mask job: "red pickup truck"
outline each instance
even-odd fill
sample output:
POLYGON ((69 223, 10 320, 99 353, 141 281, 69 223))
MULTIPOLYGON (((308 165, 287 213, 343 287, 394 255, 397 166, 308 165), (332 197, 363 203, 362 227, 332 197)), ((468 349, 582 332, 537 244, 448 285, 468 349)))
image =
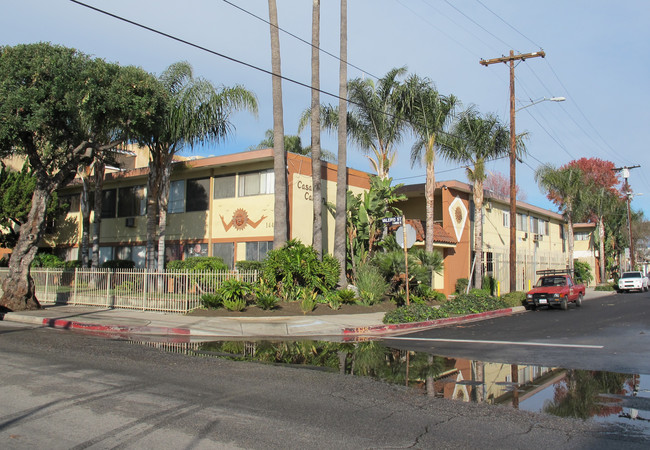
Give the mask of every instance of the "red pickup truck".
POLYGON ((523 303, 526 309, 535 309, 541 306, 545 306, 549 307, 558 306, 563 310, 567 310, 569 303, 574 303, 577 307, 581 306, 585 293, 585 286, 574 282, 569 270, 545 270, 536 272, 540 277, 533 289, 526 293, 526 298, 523 303))

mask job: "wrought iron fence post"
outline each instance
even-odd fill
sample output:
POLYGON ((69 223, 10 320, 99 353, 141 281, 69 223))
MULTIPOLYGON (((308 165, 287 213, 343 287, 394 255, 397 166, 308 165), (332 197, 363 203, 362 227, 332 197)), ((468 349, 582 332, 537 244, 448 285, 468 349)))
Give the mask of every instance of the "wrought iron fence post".
POLYGON ((142 308, 145 312, 147 295, 148 285, 148 281, 147 270, 145 267, 143 274, 144 279, 143 282, 143 289, 142 308))
POLYGON ((112 272, 113 271, 109 270, 107 272, 107 278, 106 295, 107 307, 110 307, 110 298, 111 278, 112 272))
POLYGON ((185 299, 186 311, 189 310, 189 286, 190 282, 189 281, 190 277, 189 272, 185 271, 185 299))
POLYGON ((73 294, 72 299, 72 303, 73 305, 76 304, 77 295, 78 283, 78 272, 79 268, 75 267, 74 281, 73 294))

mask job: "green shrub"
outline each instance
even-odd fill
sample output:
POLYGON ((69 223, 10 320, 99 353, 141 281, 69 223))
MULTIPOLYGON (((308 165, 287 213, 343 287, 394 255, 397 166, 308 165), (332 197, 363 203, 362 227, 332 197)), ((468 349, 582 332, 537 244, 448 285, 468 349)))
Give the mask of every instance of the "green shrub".
POLYGON ((384 323, 389 324, 419 322, 437 319, 443 317, 438 309, 422 304, 412 304, 399 307, 392 311, 386 313, 383 319, 384 323))
POLYGON ((339 297, 342 304, 351 304, 355 302, 356 300, 356 292, 351 289, 340 289, 342 290, 335 291, 338 296, 339 297))
POLYGON ((581 261, 576 260, 574 263, 574 269, 575 279, 576 283, 582 283, 588 285, 593 280, 593 276, 591 272, 591 267, 588 263, 581 261))
POLYGON ((357 275, 356 286, 358 289, 358 298, 357 302, 365 306, 371 306, 380 302, 390 286, 378 268, 372 264, 368 263, 359 266, 357 269, 357 275))
POLYGON ((298 299, 300 302, 300 307, 304 314, 305 314, 314 310, 318 302, 317 301, 318 293, 313 291, 309 291, 309 289, 305 287, 300 287, 298 291, 298 299))
POLYGON ((8 267, 9 263, 9 255, 6 255, 1 258, 0 259, 0 267, 8 267))
POLYGON ((482 298, 486 297, 490 297, 491 295, 490 291, 486 289, 480 289, 472 288, 474 289, 470 289, 469 294, 471 294, 482 298))
POLYGON ((242 311, 246 308, 247 304, 246 300, 242 298, 225 299, 225 298, 221 301, 223 301, 223 305, 227 310, 232 311, 242 311))
POLYGON ((236 269, 242 271, 261 271, 263 267, 263 262, 261 261, 246 261, 242 260, 244 261, 237 261, 235 264, 236 269))
POLYGON ((224 306, 226 306, 226 300, 231 301, 237 301, 242 300, 245 304, 248 296, 254 292, 251 284, 234 278, 229 278, 222 282, 221 286, 217 290, 215 294, 219 295, 222 299, 224 306))
POLYGON ((32 267, 49 268, 55 268, 60 269, 65 267, 65 261, 55 255, 48 253, 37 253, 33 260, 31 265, 32 267))
POLYGON ((488 291, 490 295, 495 295, 496 293, 497 285, 497 281, 494 277, 487 275, 486 274, 483 278, 482 290, 483 289, 488 291))
POLYGON ((332 310, 339 310, 343 302, 341 297, 339 294, 340 291, 330 291, 325 293, 319 297, 319 302, 327 304, 332 310))
POLYGON ((108 260, 100 265, 101 268, 114 269, 135 269, 135 262, 130 260, 108 260))
POLYGON ((257 293, 255 301, 256 306, 264 310, 271 310, 276 308, 280 300, 276 295, 271 292, 260 292, 262 293, 257 293))
POLYGON ((76 268, 82 268, 82 261, 80 260, 72 260, 68 261, 64 261, 64 269, 68 270, 72 270, 76 268))
POLYGON ((330 255, 325 254, 322 261, 319 260, 317 252, 311 246, 307 247, 296 239, 287 241, 284 247, 269 251, 262 270, 262 278, 268 286, 278 286, 279 295, 286 300, 295 298, 295 287, 306 287, 309 291, 326 292, 333 289, 338 281, 340 267, 338 261, 330 255))
POLYGON ((167 270, 172 271, 208 271, 213 272, 228 271, 229 267, 225 264, 221 258, 217 257, 192 257, 184 260, 177 260, 168 262, 166 265, 167 270))
POLYGON ((222 300, 220 296, 215 293, 206 293, 201 296, 200 299, 203 306, 210 309, 217 309, 223 306, 222 300))
POLYGON ((467 289, 468 283, 469 285, 469 280, 466 278, 460 278, 456 280, 455 287, 455 292, 459 294, 464 294, 467 289))
POLYGON ((597 291, 615 291, 617 287, 615 284, 611 283, 606 283, 604 284, 600 284, 596 286, 594 290, 597 291))
POLYGON ((526 293, 521 291, 517 291, 513 292, 507 293, 501 297, 504 302, 510 307, 522 306, 523 303, 526 297, 526 293))

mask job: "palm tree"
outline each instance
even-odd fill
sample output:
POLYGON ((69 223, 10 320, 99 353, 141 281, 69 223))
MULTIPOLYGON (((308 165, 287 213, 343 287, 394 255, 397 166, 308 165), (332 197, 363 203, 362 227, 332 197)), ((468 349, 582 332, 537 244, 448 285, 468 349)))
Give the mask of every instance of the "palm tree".
POLYGON ((347 0, 341 0, 340 9, 340 56, 338 126, 338 153, 335 228, 334 257, 338 260, 341 268, 339 279, 339 287, 347 288, 346 266, 347 206, 347 99, 348 92, 347 85, 347 0))
POLYGON ((320 0, 313 0, 312 21, 312 62, 311 117, 311 140, 313 207, 313 235, 312 244, 320 259, 322 259, 322 200, 321 177, 320 119, 320 98, 319 93, 320 85, 319 70, 320 64, 319 56, 320 12, 320 0))
MULTIPOLYGON (((407 117, 417 137, 411 151, 411 166, 423 162, 426 168, 425 195, 426 218, 425 223, 425 250, 433 253, 434 235, 434 215, 435 169, 437 136, 445 130, 453 117, 454 110, 458 101, 453 95, 447 97, 439 94, 431 82, 427 79, 422 79, 413 74, 406 82, 404 92, 407 109, 407 117)), ((443 146, 443 150, 448 148, 443 146)))
POLYGON ((147 265, 149 269, 164 269, 166 224, 173 157, 181 150, 203 143, 217 143, 229 135, 233 127, 229 119, 233 113, 240 110, 248 110, 257 114, 257 101, 253 93, 240 86, 215 88, 212 83, 204 79, 194 77, 192 68, 188 62, 179 62, 171 65, 160 75, 159 79, 167 94, 168 99, 160 118, 149 132, 143 139, 150 152, 149 174, 147 190, 147 265), (158 218, 158 256, 157 265, 154 255, 153 246, 156 233, 156 218, 158 218))
POLYGON ((282 99, 281 66, 279 34, 278 29, 277 6, 275 0, 269 0, 269 13, 272 67, 272 93, 273 99, 274 145, 273 149, 274 161, 275 190, 274 199, 274 248, 277 249, 283 246, 288 238, 287 217, 288 212, 287 189, 286 153, 284 146, 283 108, 282 99))
MULTIPOLYGON (((473 185, 475 251, 478 259, 475 269, 474 287, 482 288, 483 274, 483 223, 482 219, 484 196, 483 184, 487 177, 485 166, 486 161, 509 153, 509 130, 498 119, 495 115, 489 114, 482 117, 472 105, 461 114, 459 119, 454 125, 451 132, 452 137, 447 140, 451 157, 468 165, 466 171, 468 179, 473 185)), ((523 142, 519 139, 519 152, 523 151, 523 142)))
POLYGON ((582 208, 584 204, 582 201, 582 192, 584 188, 583 173, 581 169, 574 166, 568 166, 558 169, 549 164, 545 164, 538 169, 535 173, 535 179, 543 191, 547 192, 547 197, 559 207, 567 223, 568 233, 568 269, 573 271, 573 251, 574 245, 573 224, 582 217, 582 208))

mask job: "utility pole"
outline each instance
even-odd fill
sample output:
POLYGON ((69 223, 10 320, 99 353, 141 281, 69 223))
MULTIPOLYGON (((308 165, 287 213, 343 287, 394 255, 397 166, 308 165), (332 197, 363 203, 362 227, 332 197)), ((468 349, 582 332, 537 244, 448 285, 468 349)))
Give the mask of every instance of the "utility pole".
POLYGON ((628 225, 629 241, 630 261, 630 265, 629 269, 633 270, 635 266, 635 259, 633 247, 633 241, 631 221, 631 210, 630 206, 631 192, 629 188, 628 177, 629 179, 629 170, 632 169, 642 167, 639 165, 632 166, 625 166, 617 168, 611 169, 618 172, 622 172, 624 180, 624 192, 626 197, 627 209, 627 217, 628 225))
POLYGON ((510 236, 509 259, 509 276, 510 292, 516 291, 516 189, 516 145, 515 122, 515 61, 524 61, 529 58, 540 57, 545 57, 545 52, 541 50, 537 52, 515 55, 513 50, 510 50, 509 56, 487 60, 480 60, 480 64, 486 66, 497 63, 504 63, 509 64, 510 70, 510 236))

